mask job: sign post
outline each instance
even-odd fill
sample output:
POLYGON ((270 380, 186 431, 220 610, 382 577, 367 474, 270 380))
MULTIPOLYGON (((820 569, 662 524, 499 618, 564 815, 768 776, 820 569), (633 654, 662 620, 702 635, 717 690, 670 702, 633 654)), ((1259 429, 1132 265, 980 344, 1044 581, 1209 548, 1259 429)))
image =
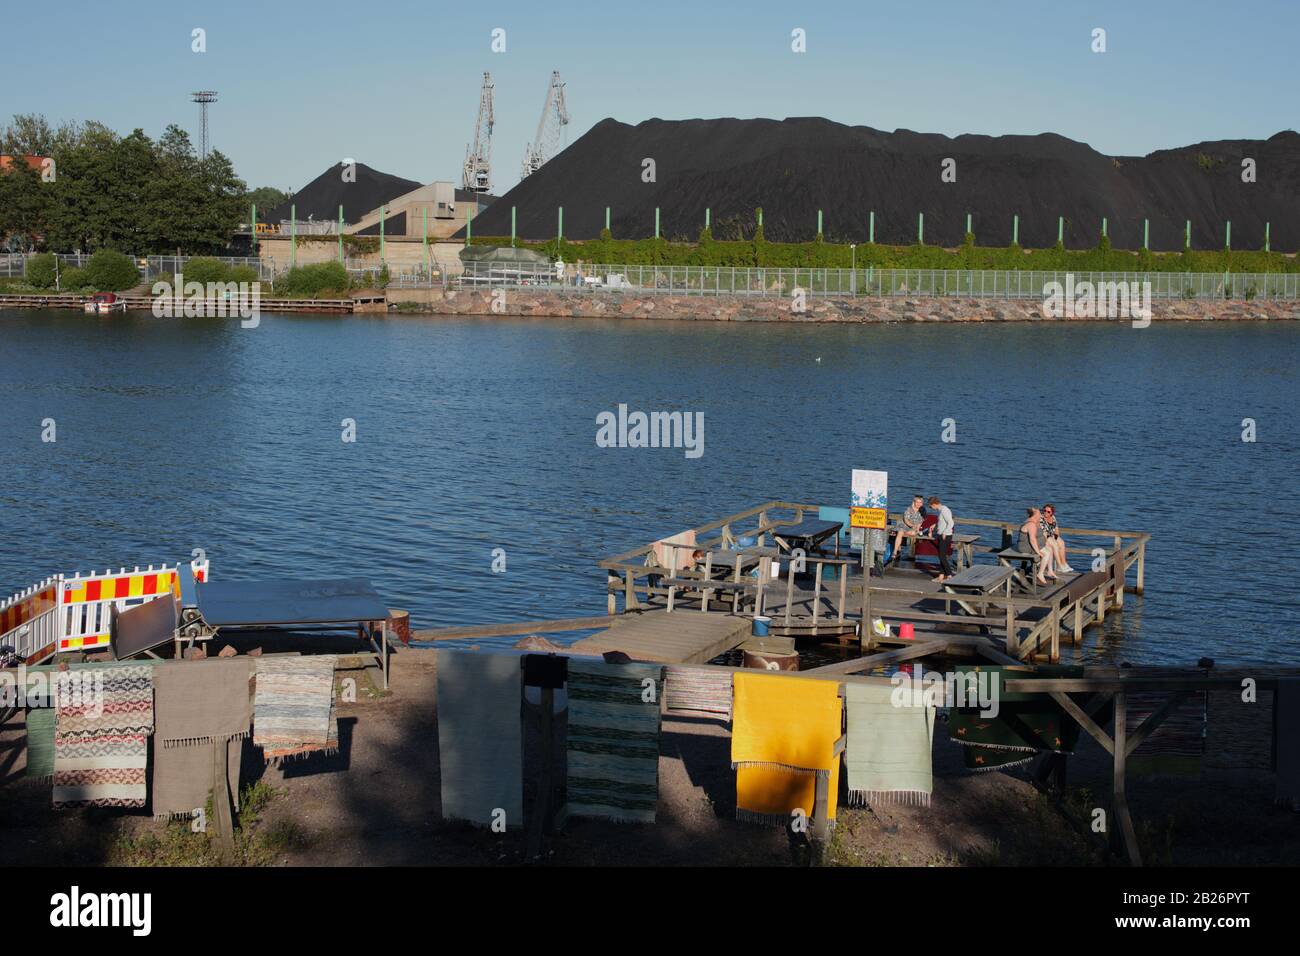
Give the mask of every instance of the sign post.
POLYGON ((887 500, 888 472, 853 469, 851 484, 850 521, 851 530, 861 529, 862 540, 863 593, 860 644, 864 650, 870 646, 872 631, 870 596, 870 578, 874 563, 874 531, 886 529, 887 523, 887 500))

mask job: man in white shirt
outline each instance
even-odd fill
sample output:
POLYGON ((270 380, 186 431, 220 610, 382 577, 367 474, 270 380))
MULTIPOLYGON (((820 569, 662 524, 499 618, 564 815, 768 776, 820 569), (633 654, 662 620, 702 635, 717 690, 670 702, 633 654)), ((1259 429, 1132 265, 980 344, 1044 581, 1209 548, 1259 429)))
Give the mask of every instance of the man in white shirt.
POLYGON ((934 531, 940 569, 940 573, 936 580, 942 582, 952 574, 948 560, 948 552, 951 546, 954 527, 954 520, 951 510, 943 504, 938 496, 931 496, 928 501, 929 507, 937 513, 937 522, 934 531))

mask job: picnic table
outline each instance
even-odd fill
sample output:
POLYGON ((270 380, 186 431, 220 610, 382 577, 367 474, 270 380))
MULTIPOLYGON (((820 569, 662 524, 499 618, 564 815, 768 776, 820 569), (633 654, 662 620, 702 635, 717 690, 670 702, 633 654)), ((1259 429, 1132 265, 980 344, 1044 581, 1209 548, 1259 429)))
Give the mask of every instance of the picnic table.
POLYGON ((764 586, 771 574, 771 561, 779 556, 779 548, 766 546, 755 546, 741 549, 714 549, 706 551, 702 564, 691 570, 700 574, 698 579, 684 577, 685 572, 679 572, 663 582, 669 589, 669 609, 673 607, 675 591, 679 588, 701 591, 702 610, 707 610, 708 601, 715 591, 732 593, 732 613, 738 613, 742 591, 755 590, 755 613, 761 613, 764 586), (744 579, 757 566, 757 581, 752 584, 744 579), (731 579, 727 580, 727 570, 731 570, 731 579))
POLYGON ((1036 564, 1039 559, 1037 554, 1019 551, 1015 546, 996 552, 996 556, 1000 564, 1010 569, 1012 573, 1012 578, 1016 585, 1024 591, 1034 595, 1038 594, 1038 583, 1036 579, 1036 564), (1027 567, 1028 574, 1024 573, 1027 567))
POLYGON ((985 616, 988 605, 977 600, 980 595, 988 595, 1002 589, 1009 598, 1014 571, 1011 567, 1000 565, 972 565, 941 582, 941 590, 947 594, 968 596, 976 600, 965 600, 958 598, 953 601, 969 615, 985 616))
POLYGON ((836 554, 840 553, 838 535, 843 526, 843 522, 824 519, 806 519, 796 524, 783 526, 771 529, 773 537, 781 551, 787 553, 801 547, 806 553, 820 550, 822 545, 829 539, 834 536, 836 540, 836 554))

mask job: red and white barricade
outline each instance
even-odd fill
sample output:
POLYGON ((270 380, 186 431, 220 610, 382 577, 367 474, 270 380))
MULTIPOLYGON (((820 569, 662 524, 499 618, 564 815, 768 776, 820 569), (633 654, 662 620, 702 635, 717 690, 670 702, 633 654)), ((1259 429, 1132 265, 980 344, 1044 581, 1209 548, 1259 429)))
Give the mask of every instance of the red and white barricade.
MULTIPOLYGON (((36 663, 57 653, 102 651, 109 646, 112 609, 123 610, 161 597, 179 595, 177 565, 148 566, 100 573, 56 575, 0 604, 0 643, 14 646, 19 657, 27 663, 36 663)), ((210 563, 204 558, 190 562, 196 581, 206 581, 210 563)))

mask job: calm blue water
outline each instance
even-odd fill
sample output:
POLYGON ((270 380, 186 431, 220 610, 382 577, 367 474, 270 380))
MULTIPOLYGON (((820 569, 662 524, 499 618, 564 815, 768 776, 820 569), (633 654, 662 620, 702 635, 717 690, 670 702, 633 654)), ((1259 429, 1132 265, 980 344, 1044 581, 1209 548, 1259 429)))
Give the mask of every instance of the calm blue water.
POLYGON ((957 514, 1018 519, 1026 503, 1055 501, 1064 525, 1150 531, 1147 593, 1083 648, 1087 659, 1179 663, 1208 654, 1220 660, 1300 662, 1295 549, 1300 542, 1299 325, 1039 325, 832 327, 673 322, 264 316, 257 330, 214 320, 160 320, 137 314, 99 318, 61 311, 4 311, 0 313, 1 589, 6 595, 49 573, 171 560, 205 547, 219 577, 369 575, 391 605, 410 608, 417 627, 602 613, 604 578, 596 559, 771 498, 845 504, 852 466, 888 469, 895 505, 913 489, 941 493, 957 514), (623 403, 634 409, 703 411, 706 453, 691 461, 678 449, 598 449, 594 417, 623 403), (491 551, 506 549, 508 573, 491 573, 491 551), (1257 420, 1258 442, 1240 441, 1245 417, 1257 420), (944 418, 957 420, 957 443, 940 441, 944 418), (45 418, 57 421, 57 443, 40 441, 45 418), (357 442, 340 441, 344 418, 356 420, 357 442))

